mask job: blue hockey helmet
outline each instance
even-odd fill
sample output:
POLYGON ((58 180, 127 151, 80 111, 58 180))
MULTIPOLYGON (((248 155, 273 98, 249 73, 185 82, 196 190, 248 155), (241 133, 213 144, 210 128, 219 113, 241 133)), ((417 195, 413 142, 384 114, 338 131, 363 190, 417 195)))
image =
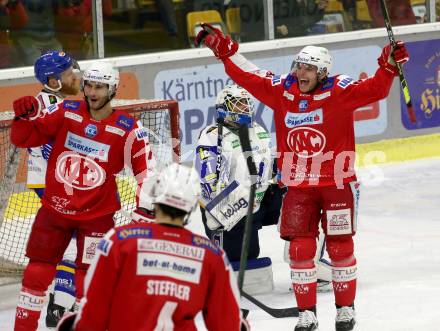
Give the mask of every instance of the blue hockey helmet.
POLYGON ((66 53, 61 51, 48 51, 39 57, 36 61, 34 65, 34 73, 36 78, 47 88, 48 88, 47 84, 50 77, 56 78, 59 82, 59 87, 57 90, 61 89, 61 74, 65 71, 72 67, 79 70, 79 67, 76 61, 66 53))
POLYGON ((221 90, 217 96, 216 107, 219 118, 225 119, 225 122, 234 123, 240 125, 245 125, 252 126, 254 109, 254 100, 248 92, 240 86, 234 84, 225 86, 223 90, 221 90))

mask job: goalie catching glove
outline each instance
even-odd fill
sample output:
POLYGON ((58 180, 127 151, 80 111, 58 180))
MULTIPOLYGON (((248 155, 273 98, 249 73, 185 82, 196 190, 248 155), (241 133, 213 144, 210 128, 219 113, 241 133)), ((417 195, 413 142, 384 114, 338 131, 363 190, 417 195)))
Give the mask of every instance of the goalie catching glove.
POLYGON ((18 99, 13 102, 13 108, 15 115, 14 120, 24 119, 29 120, 33 120, 39 117, 41 112, 41 106, 39 100, 32 96, 25 96, 18 99))
POLYGON ((198 46, 202 43, 213 51, 216 57, 220 59, 224 59, 229 57, 236 53, 238 49, 238 43, 232 39, 228 36, 225 36, 221 30, 216 28, 211 25, 206 23, 201 24, 202 29, 197 35, 195 41, 195 45, 198 46))
POLYGON ((379 66, 390 72, 394 73, 395 77, 399 75, 396 64, 402 65, 409 60, 409 55, 404 43, 401 41, 397 41, 394 50, 390 44, 386 45, 383 49, 381 55, 378 59, 379 66))

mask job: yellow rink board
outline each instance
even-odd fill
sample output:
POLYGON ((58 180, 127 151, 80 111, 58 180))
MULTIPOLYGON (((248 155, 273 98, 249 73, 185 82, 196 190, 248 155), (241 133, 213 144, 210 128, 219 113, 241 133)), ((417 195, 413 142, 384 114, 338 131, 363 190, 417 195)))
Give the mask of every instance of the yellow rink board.
MULTIPOLYGON (((357 155, 357 167, 362 167, 375 164, 393 163, 430 157, 440 156, 440 134, 427 135, 396 139, 386 140, 370 143, 356 145, 357 155)), ((19 217, 28 217, 34 215, 40 206, 39 198, 32 190, 20 193, 15 193, 10 197, 5 215, 5 219, 11 219, 19 217)), ((124 203, 129 197, 133 197, 135 193, 135 188, 133 182, 126 178, 118 178, 117 181, 122 203, 124 203)))

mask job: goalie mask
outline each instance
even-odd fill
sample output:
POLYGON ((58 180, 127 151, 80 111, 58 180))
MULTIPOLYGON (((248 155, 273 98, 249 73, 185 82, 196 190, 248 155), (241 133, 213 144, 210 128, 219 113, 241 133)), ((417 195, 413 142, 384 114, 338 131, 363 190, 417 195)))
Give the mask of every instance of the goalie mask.
POLYGON ((112 66, 110 62, 96 62, 84 71, 81 83, 81 88, 84 89, 85 82, 89 81, 90 82, 105 84, 108 86, 108 95, 109 99, 113 98, 116 93, 119 83, 119 71, 112 66))
POLYGON ((297 54, 292 65, 292 70, 296 70, 298 64, 302 63, 305 64, 313 65, 317 67, 317 73, 320 78, 326 77, 329 73, 332 67, 332 58, 329 52, 326 48, 322 47, 312 46, 306 46, 297 54))
POLYGON ((231 124, 252 126, 254 109, 254 101, 251 95, 243 88, 237 85, 228 85, 217 95, 216 106, 218 117, 224 119, 224 121, 231 124))
POLYGON ((142 190, 139 201, 139 208, 151 208, 151 202, 154 204, 160 204, 172 207, 183 211, 189 214, 196 205, 200 195, 200 187, 199 178, 194 169, 176 163, 172 163, 160 172, 155 179, 151 178, 150 180, 154 181, 152 185, 142 190))
POLYGON ((67 70, 72 67, 75 70, 79 71, 80 69, 78 63, 71 57, 67 53, 60 51, 48 51, 39 57, 36 61, 34 65, 34 74, 38 81, 43 84, 45 88, 54 92, 59 91, 62 87, 61 78, 61 74, 67 70), (49 78, 53 77, 58 80, 58 88, 55 89, 48 86, 49 78))

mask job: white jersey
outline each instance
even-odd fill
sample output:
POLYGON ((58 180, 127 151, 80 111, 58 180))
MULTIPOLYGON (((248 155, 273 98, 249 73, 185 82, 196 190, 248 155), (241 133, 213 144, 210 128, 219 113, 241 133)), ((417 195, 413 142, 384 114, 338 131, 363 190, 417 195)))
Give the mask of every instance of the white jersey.
MULTIPOLYGON (((32 189, 41 188, 45 188, 45 179, 47 167, 47 163, 52 147, 51 143, 36 147, 28 148, 29 157, 28 160, 27 187, 32 189)), ((58 94, 42 90, 36 97, 41 104, 43 113, 52 113, 58 109, 58 103, 62 102, 63 98, 58 94)))
MULTIPOLYGON (((231 229, 242 217, 246 215, 251 184, 251 179, 247 165, 237 133, 224 126, 221 150, 222 157, 218 184, 216 175, 217 157, 218 130, 216 125, 206 127, 201 133, 197 144, 195 166, 199 173, 202 192, 201 203, 208 212, 207 217, 212 220, 213 218, 227 230, 231 229)), ((253 211, 257 212, 265 192, 268 187, 272 172, 272 156, 270 135, 259 125, 255 123, 253 127, 249 129, 249 136, 252 148, 253 160, 256 166, 258 175, 257 186, 253 211)))

